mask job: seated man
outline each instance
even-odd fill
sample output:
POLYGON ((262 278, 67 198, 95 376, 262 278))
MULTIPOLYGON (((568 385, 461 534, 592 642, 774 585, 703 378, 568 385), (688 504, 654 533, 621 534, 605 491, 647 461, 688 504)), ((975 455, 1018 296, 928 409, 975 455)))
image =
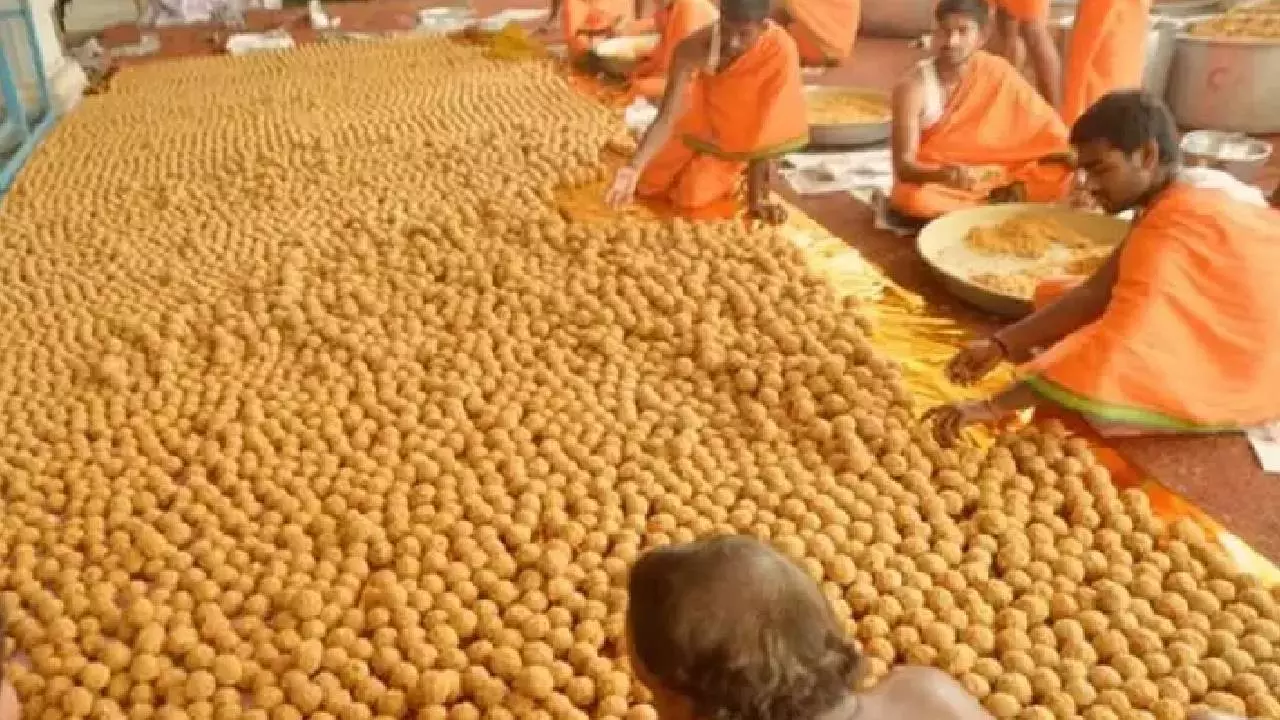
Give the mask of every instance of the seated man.
POLYGON ((802 63, 807 67, 834 67, 851 55, 860 22, 861 0, 781 0, 773 14, 774 20, 787 29, 796 41, 802 63))
POLYGON ((634 69, 631 75, 631 90, 638 95, 655 102, 660 101, 664 93, 676 48, 693 33, 715 22, 718 17, 718 11, 712 0, 660 0, 660 5, 653 18, 655 29, 660 35, 659 43, 634 69))
POLYGON ((1151 0, 1081 0, 1078 5, 1064 75, 1061 114, 1065 123, 1072 124, 1101 97, 1113 91, 1139 87, 1142 83, 1145 64, 1151 0))
POLYGON ((990 11, 984 0, 941 0, 936 7, 937 27, 932 45, 934 56, 920 63, 894 89, 892 146, 895 178, 890 204, 896 212, 920 223, 954 210, 975 206, 1001 196, 1000 189, 1014 188, 1008 199, 1049 202, 1061 199, 1069 188, 1071 169, 1065 161, 1069 154, 1067 130, 1056 112, 1007 61, 981 50, 990 11))
POLYGON ((596 44, 605 39, 622 34, 635 34, 639 29, 628 31, 627 24, 633 20, 634 0, 552 0, 547 20, 552 23, 558 15, 561 22, 561 29, 571 60, 578 61, 585 59, 596 44))
POLYGON ((948 364, 948 375, 961 385, 976 382, 1003 360, 1023 363, 1023 379, 988 400, 945 406, 930 412, 940 441, 952 442, 963 425, 993 421, 1042 403, 1074 411, 1105 435, 1218 432, 1264 424, 1280 418, 1280 294, 1272 273, 1280 264, 1280 248, 1275 232, 1280 214, 1262 204, 1260 195, 1237 197, 1225 186, 1196 186, 1178 171, 1178 139, 1173 119, 1159 100, 1136 91, 1109 94, 1087 111, 1075 125, 1071 136, 1090 190, 1108 213, 1137 209, 1137 221, 1109 261, 1092 276, 1025 319, 965 348, 948 364))
POLYGON ((1061 74, 1061 59, 1049 29, 1050 0, 994 0, 997 10, 997 26, 994 46, 1014 67, 1021 68, 1020 44, 1025 47, 1035 79, 1035 85, 1046 101, 1055 107, 1059 105, 1059 93, 1061 74))
POLYGON ((781 207, 768 202, 768 189, 774 159, 807 144, 808 129, 802 83, 796 45, 784 29, 768 20, 769 0, 722 0, 720 21, 694 33, 676 49, 672 73, 656 120, 643 137, 631 162, 619 170, 605 200, 616 207, 631 201, 634 196, 669 201, 678 211, 696 210, 733 196, 746 172, 748 208, 752 215, 773 223, 785 219, 781 207))

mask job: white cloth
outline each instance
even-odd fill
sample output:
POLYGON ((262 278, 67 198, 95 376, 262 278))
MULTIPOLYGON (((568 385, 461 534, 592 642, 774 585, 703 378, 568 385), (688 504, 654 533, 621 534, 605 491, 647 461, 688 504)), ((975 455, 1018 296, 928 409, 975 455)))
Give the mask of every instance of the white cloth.
POLYGON ((1220 190, 1236 201, 1257 206, 1267 206, 1268 202, 1262 191, 1256 187, 1245 183, 1225 171, 1207 167, 1185 167, 1180 170, 1177 175, 1178 180, 1197 188, 1204 189, 1220 190))
POLYGON ((919 121, 922 130, 931 128, 942 118, 945 108, 945 93, 933 59, 929 58, 919 62, 917 66, 922 84, 923 95, 919 121))

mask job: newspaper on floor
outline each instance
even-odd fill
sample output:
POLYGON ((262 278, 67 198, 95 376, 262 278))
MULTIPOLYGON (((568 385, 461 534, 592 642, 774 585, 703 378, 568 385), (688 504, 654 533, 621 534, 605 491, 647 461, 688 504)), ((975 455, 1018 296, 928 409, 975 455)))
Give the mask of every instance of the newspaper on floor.
POLYGON ((1280 420, 1266 425, 1246 430, 1246 435, 1264 472, 1268 474, 1280 474, 1280 420))
POLYGON ((837 153, 794 153, 787 156, 781 174, 799 195, 808 195, 835 192, 848 192, 859 188, 878 189, 887 193, 892 184, 892 164, 889 147, 879 146, 873 148, 837 153))

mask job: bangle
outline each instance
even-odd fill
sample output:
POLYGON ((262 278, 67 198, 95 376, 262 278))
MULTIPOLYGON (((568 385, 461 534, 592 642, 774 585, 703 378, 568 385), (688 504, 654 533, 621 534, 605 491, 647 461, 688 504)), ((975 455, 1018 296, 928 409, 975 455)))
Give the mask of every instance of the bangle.
POLYGON ((1011 353, 1008 344, 996 334, 993 334, 990 338, 990 342, 996 346, 1000 351, 1004 359, 1009 360, 1011 357, 1011 353))

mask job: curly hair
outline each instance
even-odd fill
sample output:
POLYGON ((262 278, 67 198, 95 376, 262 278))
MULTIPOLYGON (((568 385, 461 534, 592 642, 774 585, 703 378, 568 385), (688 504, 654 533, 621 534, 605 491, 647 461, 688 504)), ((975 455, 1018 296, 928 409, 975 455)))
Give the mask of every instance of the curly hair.
POLYGON ((841 703, 859 676, 861 656, 841 630, 835 616, 816 584, 804 571, 770 547, 746 536, 724 536, 652 550, 637 561, 629 578, 628 632, 635 657, 646 672, 669 690, 686 697, 702 720, 786 720, 817 716, 841 703))

